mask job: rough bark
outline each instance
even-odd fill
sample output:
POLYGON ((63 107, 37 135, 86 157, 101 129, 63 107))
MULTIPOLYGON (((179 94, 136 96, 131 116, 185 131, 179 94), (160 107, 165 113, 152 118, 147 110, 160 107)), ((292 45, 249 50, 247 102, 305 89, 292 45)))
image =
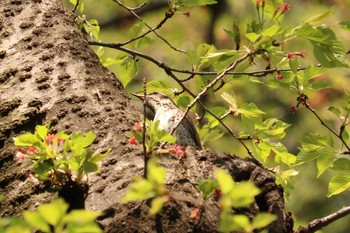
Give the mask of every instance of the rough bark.
POLYGON ((5 198, 1 201, 0 210, 1 216, 18 215, 25 209, 34 209, 39 205, 57 197, 57 193, 50 191, 30 176, 28 165, 16 159, 13 137, 24 132, 33 132, 36 125, 51 122, 52 132, 61 130, 86 132, 91 130, 98 135, 94 147, 102 151, 112 147, 112 151, 101 163, 102 170, 97 174, 89 177, 90 187, 85 203, 85 209, 105 211, 105 215, 98 220, 105 232, 217 232, 219 210, 218 203, 213 200, 204 203, 195 185, 199 179, 213 178, 213 169, 217 167, 225 169, 233 175, 236 181, 245 180, 253 180, 263 192, 256 198, 256 202, 247 209, 234 210, 252 217, 259 212, 269 212, 275 214, 280 218, 269 227, 269 232, 292 232, 293 221, 289 213, 284 210, 283 190, 277 185, 271 174, 250 160, 227 154, 221 154, 208 151, 197 151, 187 147, 187 156, 180 161, 172 155, 165 155, 160 158, 160 162, 167 170, 166 186, 173 197, 172 201, 166 204, 162 212, 156 216, 148 215, 149 202, 121 205, 118 201, 125 193, 128 185, 135 175, 142 175, 143 163, 141 152, 138 147, 126 145, 126 139, 135 122, 140 121, 141 116, 131 102, 114 75, 101 65, 98 59, 74 23, 73 15, 66 11, 58 0, 5 0, 0 6, 0 93, 1 97, 0 110, 0 192, 5 198), (198 220, 189 220, 189 214, 193 208, 201 208, 202 214, 198 220))

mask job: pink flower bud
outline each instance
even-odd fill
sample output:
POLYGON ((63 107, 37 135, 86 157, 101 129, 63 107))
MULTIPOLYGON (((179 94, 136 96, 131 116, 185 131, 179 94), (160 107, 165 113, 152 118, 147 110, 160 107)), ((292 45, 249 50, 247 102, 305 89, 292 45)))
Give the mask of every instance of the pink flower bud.
POLYGON ((137 143, 137 139, 133 136, 127 140, 127 143, 131 145, 136 145, 137 143))
POLYGON ((24 154, 22 150, 18 150, 16 154, 16 158, 20 159, 24 160, 23 159, 27 158, 27 155, 25 153, 24 154))

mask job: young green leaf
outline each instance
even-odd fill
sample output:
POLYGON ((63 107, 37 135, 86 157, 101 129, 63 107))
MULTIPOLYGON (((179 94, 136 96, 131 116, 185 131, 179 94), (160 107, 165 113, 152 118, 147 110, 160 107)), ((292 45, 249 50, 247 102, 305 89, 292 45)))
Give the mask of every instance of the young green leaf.
POLYGON ((158 197, 154 197, 156 198, 152 199, 151 203, 151 207, 149 213, 152 215, 154 215, 160 212, 162 209, 164 205, 168 200, 168 197, 164 196, 160 196, 158 197))
POLYGON ((256 229, 263 228, 267 226, 277 219, 277 216, 269 213, 258 213, 254 218, 252 224, 255 230, 256 229))
POLYGON ((186 7, 203 6, 208 5, 215 4, 218 2, 215 0, 183 0, 182 2, 182 6, 186 7))
POLYGON ((218 169, 214 171, 216 179, 221 190, 224 195, 228 194, 231 190, 232 191, 235 185, 235 184, 230 174, 229 175, 226 171, 219 169, 218 169))
POLYGON ((327 196, 330 197, 334 195, 339 194, 343 192, 348 189, 349 189, 350 185, 350 173, 342 173, 335 175, 331 180, 328 187, 328 192, 327 196))
POLYGON ((206 200, 210 197, 218 186, 217 180, 207 179, 200 182, 196 185, 196 188, 201 191, 203 195, 203 199, 206 200))
POLYGON ((258 109, 256 105, 253 103, 245 103, 238 109, 238 113, 242 114, 244 117, 249 118, 254 118, 261 117, 261 116, 266 113, 258 109))

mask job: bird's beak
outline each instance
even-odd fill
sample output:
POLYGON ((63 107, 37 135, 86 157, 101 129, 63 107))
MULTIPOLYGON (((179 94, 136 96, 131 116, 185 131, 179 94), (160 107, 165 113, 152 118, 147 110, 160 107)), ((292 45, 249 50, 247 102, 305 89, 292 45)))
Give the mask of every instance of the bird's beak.
POLYGON ((144 98, 144 95, 142 94, 131 93, 131 94, 141 100, 145 99, 144 98))

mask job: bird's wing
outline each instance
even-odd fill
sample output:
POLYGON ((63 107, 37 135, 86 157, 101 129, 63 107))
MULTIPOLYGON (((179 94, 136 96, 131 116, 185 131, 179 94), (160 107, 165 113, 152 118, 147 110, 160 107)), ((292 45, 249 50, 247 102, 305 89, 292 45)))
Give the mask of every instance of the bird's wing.
POLYGON ((189 127, 185 127, 188 128, 191 134, 193 139, 194 139, 194 141, 199 149, 203 149, 203 147, 200 140, 198 133, 194 125, 190 119, 186 116, 184 120, 183 121, 184 124, 188 126, 189 127))

